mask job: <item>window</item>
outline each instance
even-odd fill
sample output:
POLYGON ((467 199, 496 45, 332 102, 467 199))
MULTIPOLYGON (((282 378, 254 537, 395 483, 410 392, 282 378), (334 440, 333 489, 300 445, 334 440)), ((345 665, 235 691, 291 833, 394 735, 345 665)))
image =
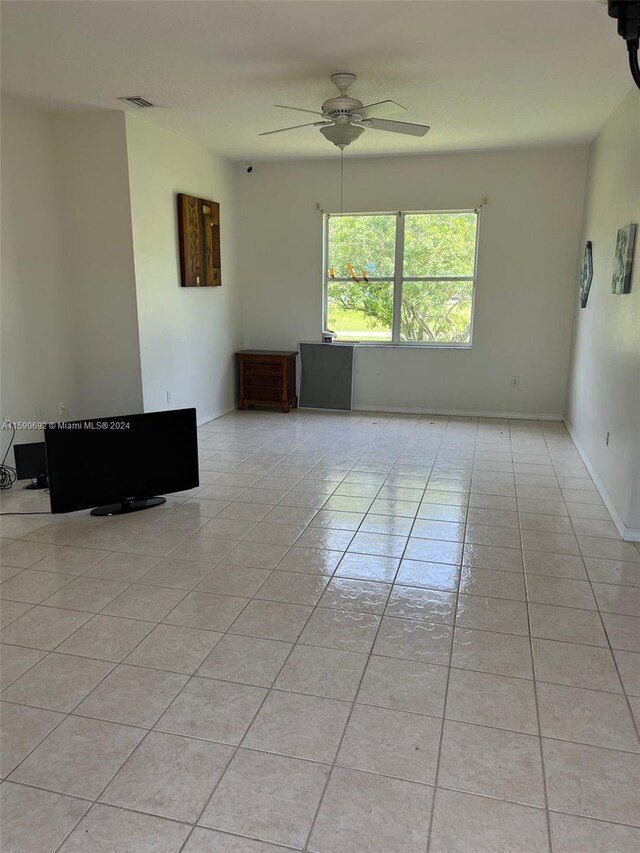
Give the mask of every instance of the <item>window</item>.
POLYGON ((450 346, 471 346, 477 246, 477 211, 459 211, 455 212, 386 213, 325 215, 324 328, 335 331, 337 340, 374 343, 450 346))

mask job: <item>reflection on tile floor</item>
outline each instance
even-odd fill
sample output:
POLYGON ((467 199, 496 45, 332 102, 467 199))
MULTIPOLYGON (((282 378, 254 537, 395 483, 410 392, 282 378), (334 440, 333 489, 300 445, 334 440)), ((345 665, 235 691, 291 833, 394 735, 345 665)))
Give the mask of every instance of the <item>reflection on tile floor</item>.
MULTIPOLYGON (((2 853, 292 853, 539 853, 631 853, 640 849, 640 548, 620 538, 564 427, 559 423, 380 414, 249 412, 229 414, 200 428, 201 486, 153 510, 107 519, 76 512, 68 516, 7 516, 2 524, 2 853)), ((49 507, 47 497, 17 487, 0 497, 3 511, 33 511, 49 507)))

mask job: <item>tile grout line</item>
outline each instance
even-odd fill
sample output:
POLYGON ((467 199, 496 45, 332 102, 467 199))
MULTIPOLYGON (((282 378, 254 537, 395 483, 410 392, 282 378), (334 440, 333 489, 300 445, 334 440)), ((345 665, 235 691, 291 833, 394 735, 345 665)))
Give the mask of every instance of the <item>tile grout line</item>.
MULTIPOLYGON (((525 571, 525 581, 526 608, 528 631, 529 635, 528 640, 529 653, 533 680, 533 688, 538 735, 537 736, 543 791, 547 844, 549 852, 553 850, 547 778, 542 737, 542 730, 537 681, 537 671, 533 648, 530 611, 529 588, 527 575, 525 571)), ((523 564, 524 562, 524 550, 521 531, 521 543, 523 550, 523 564)), ((518 497, 516 501, 518 506, 518 497)))
MULTIPOLYGON (((447 706, 451 674, 457 622, 460 591, 460 584, 461 576, 459 576, 455 600, 454 615, 449 653, 449 658, 445 686, 441 728, 438 746, 431 801, 431 806, 426 840, 425 853, 429 853, 431 847, 437 798, 438 784, 442 759, 442 754, 445 732, 447 706)), ((465 539, 466 533, 469 507, 468 503, 465 518, 465 539)), ((477 429, 474 445, 474 459, 477 443, 477 429)))

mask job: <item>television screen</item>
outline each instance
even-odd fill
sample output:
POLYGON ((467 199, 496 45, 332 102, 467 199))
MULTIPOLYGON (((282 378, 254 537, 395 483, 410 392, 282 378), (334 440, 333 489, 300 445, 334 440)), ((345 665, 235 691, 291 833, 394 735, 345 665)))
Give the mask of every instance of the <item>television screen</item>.
POLYGON ((196 409, 186 409, 50 424, 44 428, 52 514, 98 507, 93 514, 113 514, 141 509, 160 503, 165 499, 150 501, 154 496, 190 489, 199 485, 196 409))
POLYGON ((37 478, 47 474, 47 468, 45 448, 45 442, 36 442, 17 445, 14 445, 14 455, 17 479, 37 478))

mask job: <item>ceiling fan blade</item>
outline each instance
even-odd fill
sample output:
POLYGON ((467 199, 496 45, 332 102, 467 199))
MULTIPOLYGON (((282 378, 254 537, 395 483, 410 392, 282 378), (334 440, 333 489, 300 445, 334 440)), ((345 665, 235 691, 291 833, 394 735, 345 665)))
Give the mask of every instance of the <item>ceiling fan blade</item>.
POLYGON ((375 129, 392 132, 422 137, 430 130, 429 126, 422 125, 404 122, 393 121, 375 118, 371 118, 366 120, 366 126, 375 129))
POLYGON ((291 126, 258 134, 259 136, 270 135, 308 126, 318 126, 328 124, 332 123, 331 122, 320 121, 322 122, 312 122, 294 126, 291 126))
POLYGON ((375 114, 383 116, 395 114, 406 110, 405 107, 391 100, 385 100, 385 101, 369 104, 355 111, 364 118, 367 118, 375 114))
POLYGON ((316 111, 300 108, 289 106, 276 104, 275 107, 307 113, 314 115, 323 115, 322 112, 316 111))

